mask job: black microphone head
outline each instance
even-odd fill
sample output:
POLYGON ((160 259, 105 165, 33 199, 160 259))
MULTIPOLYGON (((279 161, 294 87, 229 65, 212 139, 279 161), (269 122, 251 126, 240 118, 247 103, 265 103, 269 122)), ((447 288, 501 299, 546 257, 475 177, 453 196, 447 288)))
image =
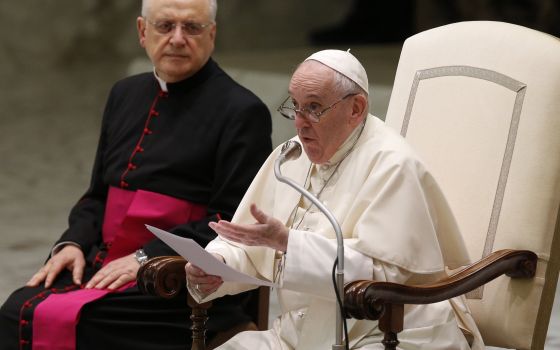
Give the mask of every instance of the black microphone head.
POLYGON ((292 160, 296 159, 300 157, 302 153, 302 148, 299 142, 292 140, 288 140, 290 141, 285 142, 281 150, 281 156, 282 156, 284 160, 292 160))

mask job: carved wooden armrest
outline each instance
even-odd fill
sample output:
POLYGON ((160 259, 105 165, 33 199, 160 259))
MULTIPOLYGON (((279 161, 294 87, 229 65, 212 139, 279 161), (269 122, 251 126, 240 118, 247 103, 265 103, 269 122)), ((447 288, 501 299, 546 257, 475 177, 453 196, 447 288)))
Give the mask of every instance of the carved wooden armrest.
POLYGON ((143 294, 158 296, 165 298, 172 298, 178 295, 185 287, 186 275, 185 270, 186 260, 179 256, 161 256, 149 259, 139 270, 137 276, 137 283, 140 290, 143 294))
MULTIPOLYGON (((186 277, 185 266, 187 262, 185 259, 179 256, 162 256, 149 259, 139 270, 137 276, 137 283, 140 291, 144 294, 157 296, 165 298, 172 298, 177 296, 186 286, 186 277)), ((192 321, 191 331, 192 329, 192 350, 200 350, 205 349, 205 334, 206 330, 205 326, 207 319, 207 309, 211 307, 212 303, 210 302, 199 304, 187 292, 187 302, 192 311, 190 318, 192 321)))
POLYGON ((504 274, 512 278, 532 278, 536 272, 537 258, 535 253, 525 250, 501 250, 493 253, 446 278, 431 284, 421 285, 405 285, 388 282, 361 280, 351 282, 345 285, 344 302, 346 317, 360 319, 379 320, 379 327, 385 334, 384 343, 387 349, 391 349, 398 344, 395 334, 403 330, 403 305, 408 304, 428 304, 450 299, 473 290, 504 274))

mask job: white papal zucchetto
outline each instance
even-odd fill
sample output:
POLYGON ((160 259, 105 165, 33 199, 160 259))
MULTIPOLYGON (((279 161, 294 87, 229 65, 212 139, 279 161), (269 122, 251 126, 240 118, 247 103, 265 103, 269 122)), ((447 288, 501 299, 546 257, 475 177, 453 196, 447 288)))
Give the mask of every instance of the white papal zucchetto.
POLYGON ((346 51, 331 49, 315 52, 304 61, 314 60, 319 62, 342 74, 356 83, 368 94, 368 79, 366 71, 360 62, 348 51, 346 51))

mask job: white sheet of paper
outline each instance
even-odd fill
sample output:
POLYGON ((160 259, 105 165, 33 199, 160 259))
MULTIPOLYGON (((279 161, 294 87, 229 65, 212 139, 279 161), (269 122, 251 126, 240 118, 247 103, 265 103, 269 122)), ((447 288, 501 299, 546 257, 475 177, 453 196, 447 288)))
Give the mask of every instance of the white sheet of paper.
POLYGON ((273 287, 277 287, 277 284, 259 279, 235 270, 214 257, 214 256, 205 250, 197 243, 192 239, 181 237, 155 227, 149 225, 145 225, 152 233, 172 248, 183 257, 206 272, 207 274, 221 276, 224 281, 266 286, 273 287))

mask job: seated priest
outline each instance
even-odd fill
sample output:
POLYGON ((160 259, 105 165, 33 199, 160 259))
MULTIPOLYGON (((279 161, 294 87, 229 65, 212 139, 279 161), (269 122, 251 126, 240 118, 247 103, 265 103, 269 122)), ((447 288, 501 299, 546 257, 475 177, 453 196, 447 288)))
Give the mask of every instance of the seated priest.
MULTIPOLYGON (((0 308, 0 350, 105 349, 187 349, 191 323, 186 314, 191 312, 183 298, 167 299, 142 294, 136 285, 136 275, 142 263, 154 256, 177 255, 172 249, 151 234, 143 224, 149 224, 167 229, 177 235, 191 238, 204 246, 217 235, 208 226, 209 220, 230 219, 255 175, 272 148, 270 139, 271 121, 268 108, 258 97, 228 76, 212 58, 216 33, 217 0, 143 0, 141 13, 136 22, 140 42, 154 66, 153 71, 124 78, 114 85, 107 101, 90 186, 70 212, 68 228, 55 244, 45 263, 24 287, 17 289, 0 308)), ((251 320, 242 303, 242 294, 219 300, 208 325, 209 337, 251 320)))
MULTIPOLYGON (((446 201, 433 176, 404 139, 378 119, 368 113, 368 79, 364 68, 349 51, 323 50, 308 57, 295 71, 289 85, 289 96, 277 111, 294 122, 298 135, 292 139, 303 144, 304 154, 296 160, 286 161, 282 166, 283 175, 298 183, 316 196, 331 211, 340 224, 344 240, 345 262, 345 280, 369 279, 402 283, 431 282, 446 275, 446 267, 455 268, 469 263, 462 237, 446 201)), ((331 268, 337 254, 337 242, 334 228, 320 210, 298 192, 275 178, 274 165, 282 150, 277 148, 261 168, 244 197, 231 222, 222 219, 208 225, 220 235, 205 248, 231 267, 253 276, 276 282, 281 314, 267 331, 242 332, 223 345, 219 349, 329 349, 335 342, 335 294, 331 277, 331 268)), ((457 299, 436 304, 405 306, 404 330, 399 335, 400 349, 484 349, 482 340, 463 299, 457 299)), ((193 262, 186 265, 187 283, 190 293, 200 302, 246 291, 254 286, 223 281, 219 276, 208 275, 193 262)), ((383 336, 376 321, 362 320, 348 320, 349 346, 353 349, 383 349, 381 343, 383 336)))

